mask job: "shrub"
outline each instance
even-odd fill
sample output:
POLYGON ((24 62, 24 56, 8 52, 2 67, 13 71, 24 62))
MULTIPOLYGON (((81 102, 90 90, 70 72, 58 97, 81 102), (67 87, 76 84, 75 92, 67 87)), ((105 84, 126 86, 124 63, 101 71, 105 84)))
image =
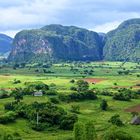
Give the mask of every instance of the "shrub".
POLYGON ((105 110, 103 111, 107 110, 108 105, 106 100, 102 100, 101 104, 100 105, 101 110, 105 110))
POLYGON ((103 137, 103 140, 133 140, 132 136, 129 136, 131 135, 127 133, 120 130, 116 127, 112 127, 114 128, 110 128, 107 132, 106 131, 103 137))
POLYGON ((118 126, 122 126, 123 124, 123 123, 120 118, 120 116, 116 114, 117 115, 112 116, 109 121, 111 123, 114 125, 118 126))
POLYGON ((91 90, 87 90, 89 91, 81 92, 73 93, 69 95, 70 100, 73 101, 87 100, 93 100, 97 99, 97 97, 95 93, 91 90))
POLYGON ((64 130, 72 130, 74 126, 74 125, 77 121, 78 120, 77 115, 73 114, 68 114, 70 115, 65 115, 62 119, 60 124, 60 128, 64 130))
POLYGON ((21 81, 16 79, 14 79, 13 84, 17 84, 21 83, 21 81))
POLYGON ((8 110, 13 111, 14 109, 14 104, 16 103, 12 102, 10 103, 8 103, 4 104, 5 111, 6 110, 8 110))
POLYGON ((77 91, 77 88, 72 86, 71 88, 70 86, 70 90, 77 91))
POLYGON ((51 96, 50 101, 55 104, 59 104, 60 100, 56 97, 52 97, 51 96))
POLYGON ((68 95, 60 94, 59 93, 58 97, 61 101, 65 102, 69 102, 70 101, 70 97, 68 95))
POLYGON ((113 99, 123 101, 130 101, 131 100, 131 96, 127 94, 121 93, 116 93, 115 95, 114 93, 113 99))
POLYGON ((0 90, 0 99, 2 99, 10 97, 10 96, 6 90, 0 90))
POLYGON ((57 95, 59 93, 55 90, 49 90, 45 93, 48 95, 57 95))
POLYGON ((75 83, 75 80, 73 78, 71 81, 70 79, 70 83, 75 83))
POLYGON ((47 126, 43 123, 39 123, 37 126, 37 123, 33 121, 31 121, 30 126, 33 130, 39 131, 43 131, 46 127, 47 126))
POLYGON ((12 111, 10 111, 0 116, 0 123, 2 124, 6 124, 12 122, 14 122, 16 118, 16 113, 12 111))
POLYGON ((88 82, 87 82, 83 80, 78 80, 76 84, 77 84, 77 91, 82 92, 87 91, 89 89, 89 85, 88 82))

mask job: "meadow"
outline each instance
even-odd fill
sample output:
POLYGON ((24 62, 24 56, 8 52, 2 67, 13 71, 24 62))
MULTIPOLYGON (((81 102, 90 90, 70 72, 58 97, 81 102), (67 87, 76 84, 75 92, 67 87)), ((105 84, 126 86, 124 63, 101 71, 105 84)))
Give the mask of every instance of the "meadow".
MULTIPOLYGON (((0 67, 0 89, 4 89, 10 92, 15 88, 19 87, 23 88, 25 86, 25 82, 31 82, 40 81, 48 85, 52 84, 52 83, 56 85, 55 89, 59 92, 57 93, 67 95, 73 92, 69 89, 75 84, 70 82, 72 80, 76 81, 80 79, 84 80, 88 82, 91 90, 96 89, 103 91, 108 90, 114 92, 119 88, 129 88, 135 91, 140 90, 140 76, 139 78, 140 72, 140 64, 128 62, 124 64, 121 62, 93 62, 89 63, 69 63, 53 64, 50 68, 46 68, 44 73, 44 68, 38 67, 34 67, 28 66, 24 68, 18 68, 14 69, 10 67, 0 67), (17 84, 13 84, 14 79, 22 81, 17 84), (120 74, 119 71, 130 71, 126 74, 120 74)), ((78 121, 82 123, 90 120, 94 122, 95 127, 99 140, 101 140, 103 135, 107 129, 111 128, 111 124, 107 121, 115 114, 119 114, 121 118, 125 125, 119 129, 133 135, 136 139, 140 139, 139 133, 140 131, 140 125, 131 125, 130 122, 132 118, 132 114, 124 110, 128 108, 140 104, 140 99, 133 99, 130 101, 123 101, 113 100, 111 96, 97 95, 99 99, 95 100, 87 100, 78 102, 74 101, 69 103, 60 102, 59 106, 63 107, 66 111, 70 111, 71 105, 76 105, 80 106, 80 112, 78 115, 78 121), (102 111, 100 108, 100 104, 103 98, 108 102, 108 106, 109 106, 107 111, 102 111)), ((4 129, 8 132, 18 132, 21 136, 23 140, 67 140, 73 137, 73 131, 69 131, 59 130, 53 128, 40 132, 35 131, 30 128, 27 121, 19 118, 16 122, 4 125, 0 124, 0 129, 4 129)), ((49 97, 45 95, 41 97, 36 97, 27 95, 23 98, 22 102, 29 104, 36 101, 41 102, 47 102, 49 97)), ((12 97, 4 99, 0 99, 0 114, 4 113, 4 104, 12 101, 15 99, 12 97)))

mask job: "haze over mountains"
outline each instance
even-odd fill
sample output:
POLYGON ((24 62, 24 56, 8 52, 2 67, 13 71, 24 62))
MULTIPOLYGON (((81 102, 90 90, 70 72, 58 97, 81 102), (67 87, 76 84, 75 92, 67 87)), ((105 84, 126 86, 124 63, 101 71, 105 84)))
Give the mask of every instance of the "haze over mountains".
POLYGON ((12 46, 13 38, 10 37, 6 35, 2 34, 0 34, 0 55, 3 56, 7 56, 8 54, 8 52, 9 54, 12 48, 12 46))
MULTIPOLYGON (((140 61, 140 19, 132 19, 124 22, 116 29, 106 34, 101 34, 74 26, 51 25, 40 28, 42 29, 26 30, 22 31, 17 34, 14 39, 13 43, 13 47, 8 59, 11 62, 35 62, 58 61, 66 61, 70 60, 75 61, 79 60, 84 61, 88 60, 89 61, 98 61, 102 60, 117 61, 140 61)), ((9 50, 4 44, 3 46, 9 50)), ((4 52, 1 49, 0 52, 4 52)))

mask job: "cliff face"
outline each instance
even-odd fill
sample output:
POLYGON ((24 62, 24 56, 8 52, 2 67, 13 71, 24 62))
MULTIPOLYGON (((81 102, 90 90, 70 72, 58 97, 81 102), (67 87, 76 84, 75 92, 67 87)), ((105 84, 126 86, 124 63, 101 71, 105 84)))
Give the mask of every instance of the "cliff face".
POLYGON ((102 46, 103 46, 101 37, 97 34, 97 33, 76 27, 72 26, 53 25, 49 25, 37 30, 31 30, 27 31, 27 30, 19 32, 16 36, 13 42, 14 46, 9 56, 9 61, 20 62, 44 61, 54 60, 56 61, 63 60, 93 60, 91 61, 97 60, 101 60, 102 58, 102 46))
POLYGON ((140 61, 140 19, 133 19, 124 22, 115 30, 108 33, 104 49, 104 58, 105 60, 118 61, 140 61))

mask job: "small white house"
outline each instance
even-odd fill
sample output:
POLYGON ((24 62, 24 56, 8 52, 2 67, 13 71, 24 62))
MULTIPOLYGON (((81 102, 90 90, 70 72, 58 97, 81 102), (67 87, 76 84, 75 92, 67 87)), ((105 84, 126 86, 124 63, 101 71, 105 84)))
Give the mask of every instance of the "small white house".
POLYGON ((38 96, 43 96, 43 95, 42 91, 37 91, 32 94, 37 97, 38 96))

